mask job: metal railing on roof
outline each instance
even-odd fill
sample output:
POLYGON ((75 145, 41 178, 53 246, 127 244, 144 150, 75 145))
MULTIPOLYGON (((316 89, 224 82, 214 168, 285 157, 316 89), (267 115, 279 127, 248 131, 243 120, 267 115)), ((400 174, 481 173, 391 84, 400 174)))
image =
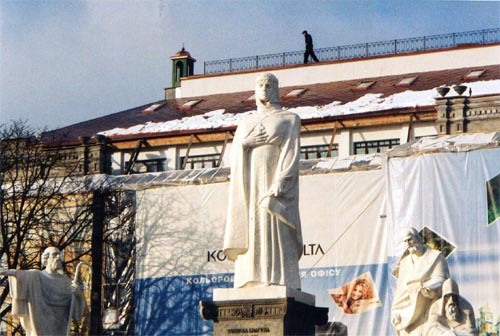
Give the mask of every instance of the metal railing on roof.
MULTIPOLYGON (((487 44, 500 42, 500 28, 488 29, 446 34, 434 35, 419 37, 358 44, 315 49, 315 53, 321 61, 341 60, 385 55, 398 54, 419 51, 447 48, 465 44, 487 44)), ((304 51, 287 52, 211 61, 204 62, 204 74, 212 74, 266 68, 299 64, 303 63, 303 57, 304 51)))

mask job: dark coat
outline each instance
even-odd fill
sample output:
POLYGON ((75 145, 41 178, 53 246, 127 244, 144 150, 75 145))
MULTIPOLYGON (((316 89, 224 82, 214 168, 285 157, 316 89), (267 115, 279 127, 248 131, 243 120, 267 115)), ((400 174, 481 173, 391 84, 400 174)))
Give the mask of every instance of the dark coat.
POLYGON ((312 50, 313 48, 313 43, 312 36, 310 34, 306 33, 305 36, 305 46, 307 50, 312 50))

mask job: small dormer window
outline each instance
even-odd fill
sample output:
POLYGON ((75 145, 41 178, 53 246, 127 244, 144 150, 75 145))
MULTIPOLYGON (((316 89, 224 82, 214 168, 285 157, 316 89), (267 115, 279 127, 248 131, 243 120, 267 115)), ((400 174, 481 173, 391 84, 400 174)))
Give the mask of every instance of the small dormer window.
POLYGON ((255 103, 256 99, 255 101, 255 94, 254 94, 250 96, 244 100, 243 99, 243 103, 255 103))
POLYGON ((413 84, 417 78, 417 76, 412 76, 410 77, 405 77, 403 78, 398 82, 397 86, 409 86, 413 84))
POLYGON ((307 90, 308 89, 300 88, 299 89, 295 89, 290 92, 283 97, 285 99, 290 99, 297 98, 304 94, 307 90))
POLYGON ((177 108, 182 111, 187 111, 191 110, 191 109, 202 101, 203 100, 191 100, 186 102, 177 108))
POLYGON ((375 81, 365 81, 360 83, 353 89, 356 91, 365 91, 372 87, 375 83, 375 81))
POLYGON ((155 112, 157 110, 162 107, 165 103, 155 103, 143 110, 143 111, 141 112, 146 114, 155 112))
POLYGON ((485 71, 486 70, 479 69, 477 70, 473 70, 468 73, 465 77, 466 80, 469 80, 476 79, 483 75, 485 71))

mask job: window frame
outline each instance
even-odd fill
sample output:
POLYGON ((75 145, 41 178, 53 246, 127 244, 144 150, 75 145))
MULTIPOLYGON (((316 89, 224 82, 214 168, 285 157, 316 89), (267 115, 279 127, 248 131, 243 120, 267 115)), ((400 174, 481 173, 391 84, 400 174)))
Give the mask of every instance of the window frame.
MULTIPOLYGON (((130 174, 139 174, 155 172, 159 172, 166 171, 166 167, 165 164, 167 159, 165 158, 158 158, 154 159, 150 159, 138 160, 132 162, 132 169, 130 169, 130 174), (134 166, 140 164, 141 164, 146 167, 146 171, 142 171, 135 169, 134 170, 134 166), (154 164, 157 166, 152 170, 150 170, 151 165, 149 164, 154 164)), ((125 172, 129 169, 129 165, 130 163, 131 162, 127 161, 124 166, 124 170, 125 172)))
MULTIPOLYGON (((326 158, 328 153, 329 145, 327 144, 320 144, 316 145, 311 145, 301 146, 300 150, 300 154, 301 160, 312 160, 322 158, 326 158), (312 158, 308 156, 313 155, 316 154, 316 157, 312 158)), ((338 144, 334 143, 332 147, 331 153, 331 157, 338 157, 338 144)))
POLYGON ((185 170, 189 170, 209 168, 216 168, 217 164, 220 159, 220 153, 216 153, 212 154, 206 154, 183 156, 179 156, 179 170, 182 170, 183 165, 185 170), (205 163, 211 163, 212 167, 207 167, 205 163), (198 163, 200 163, 203 165, 200 167, 194 166, 198 163), (185 166, 184 167, 184 161, 187 159, 185 166))
POLYGON ((392 138, 390 139, 383 139, 375 140, 361 141, 353 142, 353 155, 364 155, 376 153, 381 153, 387 151, 387 150, 400 145, 400 138, 392 138), (376 152, 371 151, 369 150, 375 148, 376 152), (363 153, 357 152, 364 149, 363 153))

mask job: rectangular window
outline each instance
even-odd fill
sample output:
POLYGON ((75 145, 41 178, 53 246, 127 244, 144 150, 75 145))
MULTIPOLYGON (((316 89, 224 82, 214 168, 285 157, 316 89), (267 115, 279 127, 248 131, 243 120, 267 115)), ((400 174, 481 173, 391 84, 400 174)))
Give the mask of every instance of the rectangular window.
MULTIPOLYGON (((309 160, 314 159, 323 158, 327 157, 329 145, 313 145, 309 146, 302 146, 301 149, 301 159, 305 160, 309 160)), ((331 157, 337 157, 338 155, 338 144, 334 144, 332 147, 331 153, 331 157)))
POLYGON ((466 80, 476 79, 483 75, 485 71, 486 70, 473 70, 469 72, 465 77, 466 80))
POLYGON ((244 102, 242 103, 255 103, 255 94, 252 95, 246 99, 242 101, 244 102))
POLYGON ((367 90, 372 87, 375 83, 375 81, 365 81, 367 82, 362 82, 357 85, 353 90, 356 91, 363 91, 367 90))
POLYGON ((152 113, 154 112, 164 105, 165 105, 164 101, 163 103, 159 103, 153 104, 147 108, 142 111, 142 113, 148 114, 146 113, 152 113))
POLYGON ((400 141, 399 139, 389 139, 385 140, 378 140, 370 141, 354 142, 354 154, 362 154, 379 153, 384 152, 393 147, 399 145, 400 141))
MULTIPOLYGON (((165 166, 164 166, 166 159, 167 158, 158 158, 160 159, 139 160, 135 161, 132 166, 132 168, 130 171, 131 174, 145 173, 150 172, 160 172, 165 170, 165 166)), ((128 171, 130 164, 130 162, 126 162, 125 167, 125 171, 128 171)))
POLYGON ((409 86, 414 83, 414 82, 417 78, 417 76, 412 76, 414 77, 406 77, 402 79, 398 82, 397 86, 409 86))
POLYGON ((180 158, 180 168, 185 167, 184 169, 191 169, 212 168, 216 168, 221 154, 210 154, 208 155, 191 155, 187 158, 184 156, 180 158))
POLYGON ((301 89, 297 89, 293 90, 283 97, 285 99, 297 98, 304 94, 307 90, 302 88, 301 89))
POLYGON ((202 101, 203 100, 190 100, 181 105, 177 107, 178 110, 183 111, 189 111, 202 101))

